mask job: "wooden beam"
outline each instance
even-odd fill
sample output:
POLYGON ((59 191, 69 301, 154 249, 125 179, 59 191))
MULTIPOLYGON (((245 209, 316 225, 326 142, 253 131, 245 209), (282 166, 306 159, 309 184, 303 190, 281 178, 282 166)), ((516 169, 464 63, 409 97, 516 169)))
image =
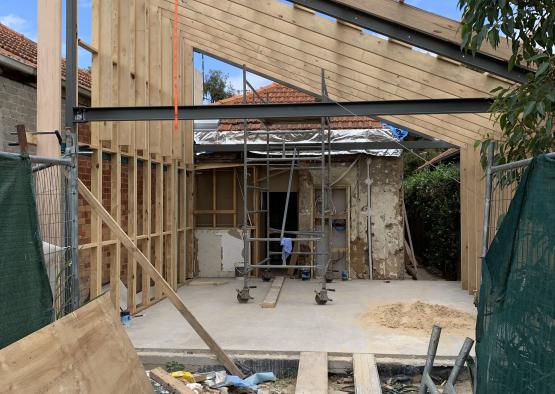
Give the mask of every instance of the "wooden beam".
MULTIPOLYGON (((37 14, 38 20, 37 71, 37 131, 50 131, 61 130, 61 110, 62 106, 61 95, 61 44, 62 0, 40 0, 38 4, 37 14)), ((60 146, 55 135, 47 134, 37 134, 37 155, 48 157, 60 157, 60 146)))
POLYGON ((195 393, 192 389, 188 388, 185 382, 177 379, 163 369, 159 367, 150 371, 150 377, 155 381, 163 386, 167 390, 171 393, 180 394, 193 394, 195 393))
POLYGON ((106 210, 83 183, 79 180, 78 186, 79 192, 91 207, 102 219, 122 244, 133 256, 145 272, 152 277, 157 285, 186 320, 206 344, 215 354, 217 358, 225 367, 228 371, 237 376, 244 377, 242 372, 215 341, 186 306, 169 284, 128 236, 116 221, 106 210))
POLYGON ((271 286, 264 300, 261 305, 262 308, 275 308, 285 279, 282 275, 274 278, 272 282, 271 286))
POLYGON ((379 375, 378 374, 377 365, 373 354, 353 353, 353 368, 355 391, 358 394, 380 394, 382 393, 379 375))
POLYGON ((326 352, 301 352, 300 355, 295 394, 320 394, 328 392, 328 361, 326 352))

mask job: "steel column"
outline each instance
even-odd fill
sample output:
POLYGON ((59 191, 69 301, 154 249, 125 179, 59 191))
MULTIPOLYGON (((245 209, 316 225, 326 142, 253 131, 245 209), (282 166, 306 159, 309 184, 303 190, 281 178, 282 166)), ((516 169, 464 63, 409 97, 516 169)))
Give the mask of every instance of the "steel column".
POLYGON ((73 112, 73 108, 78 105, 78 11, 78 0, 66 0, 66 58, 65 115, 65 128, 68 134, 67 139, 68 143, 65 154, 69 154, 72 162, 68 176, 68 201, 70 218, 69 227, 71 250, 71 265, 70 272, 72 277, 71 286, 71 294, 72 300, 70 308, 74 310, 80 307, 80 277, 78 247, 79 242, 78 223, 78 157, 79 150, 78 139, 78 129, 74 121, 73 112))

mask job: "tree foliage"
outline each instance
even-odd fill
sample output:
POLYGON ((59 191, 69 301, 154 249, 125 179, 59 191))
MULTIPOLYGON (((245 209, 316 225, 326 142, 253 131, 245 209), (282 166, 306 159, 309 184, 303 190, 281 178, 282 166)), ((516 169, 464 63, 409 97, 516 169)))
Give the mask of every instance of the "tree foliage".
POLYGON ((212 103, 228 98, 234 95, 234 91, 232 86, 229 80, 229 74, 225 74, 220 70, 209 70, 207 79, 204 81, 204 85, 203 90, 204 98, 212 103))
POLYGON ((420 258, 423 265, 440 271, 447 280, 457 280, 459 272, 458 268, 460 259, 460 185, 458 181, 460 177, 459 169, 454 165, 440 164, 433 168, 429 168, 416 172, 411 176, 406 178, 404 184, 404 194, 409 222, 414 239, 415 251, 420 258))
MULTIPOLYGON (((496 162, 503 163, 521 159, 555 150, 555 135, 553 125, 553 111, 555 107, 555 0, 459 0, 459 7, 463 10, 462 47, 476 53, 485 41, 496 49, 503 40, 510 39, 512 54, 507 68, 511 69, 518 64, 531 69, 526 83, 507 88, 500 87, 493 91, 495 99, 491 109, 503 133, 496 155, 496 162)), ((477 142, 481 147, 483 157, 490 142, 495 138, 489 134, 484 141, 477 142)))

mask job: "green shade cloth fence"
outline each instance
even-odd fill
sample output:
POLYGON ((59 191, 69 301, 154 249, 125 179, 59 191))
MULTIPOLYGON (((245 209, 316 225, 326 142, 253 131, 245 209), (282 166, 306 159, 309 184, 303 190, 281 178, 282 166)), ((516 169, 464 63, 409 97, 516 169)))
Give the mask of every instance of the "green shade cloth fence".
POLYGON ((555 160, 540 156, 533 160, 523 175, 514 197, 486 256, 482 269, 482 280, 477 325, 477 390, 478 394, 537 393, 555 393, 555 160))
POLYGON ((49 324, 53 317, 53 305, 51 289, 44 263, 42 243, 40 237, 36 205, 33 187, 32 167, 29 158, 24 156, 7 158, 0 155, 0 349, 49 324))

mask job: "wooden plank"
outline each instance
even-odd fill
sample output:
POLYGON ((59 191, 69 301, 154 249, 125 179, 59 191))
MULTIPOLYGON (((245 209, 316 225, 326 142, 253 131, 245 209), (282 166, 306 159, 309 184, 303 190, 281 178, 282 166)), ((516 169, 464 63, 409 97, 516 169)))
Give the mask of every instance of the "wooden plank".
POLYGON ((380 394, 382 393, 379 375, 378 374, 377 365, 373 354, 354 353, 353 356, 353 368, 355 391, 358 394, 380 394))
MULTIPOLYGON (((195 20, 189 23, 187 18, 183 19, 188 24, 188 28, 193 27, 208 34, 217 31, 221 31, 228 35, 240 36, 239 40, 226 39, 237 43, 254 42, 262 46, 249 45, 257 52, 267 54, 283 52, 284 48, 289 50, 281 60, 286 63, 293 58, 299 58, 298 69, 303 68, 302 60, 299 56, 300 44, 294 42, 318 45, 319 56, 315 51, 317 47, 306 47, 306 52, 319 57, 318 70, 321 65, 328 71, 336 72, 328 66, 330 59, 337 59, 332 51, 341 51, 341 61, 336 63, 342 78, 346 77, 345 73, 351 66, 353 60, 361 60, 358 62, 360 77, 379 68, 384 76, 380 77, 374 74, 381 82, 374 87, 394 93, 396 89, 401 92, 407 88, 416 94, 431 94, 427 97, 440 97, 443 92, 451 92, 456 95, 464 93, 463 81, 473 87, 474 91, 467 89, 466 95, 477 96, 489 93, 476 83, 476 78, 486 78, 479 73, 451 65, 446 67, 433 57, 413 51, 409 48, 399 48, 392 50, 386 41, 366 34, 361 35, 347 28, 337 28, 333 23, 316 16, 301 14, 287 7, 282 10, 277 6, 280 13, 280 21, 272 24, 268 21, 275 16, 273 12, 266 11, 267 7, 260 5, 254 10, 245 11, 246 7, 253 7, 252 1, 240 0, 234 2, 246 6, 241 12, 237 5, 226 7, 230 12, 224 11, 224 7, 215 5, 211 0, 203 0, 204 7, 197 2, 188 5, 186 15, 195 20), (210 12, 210 18, 218 18, 218 24, 208 23, 205 18, 202 24, 193 23, 202 19, 194 11, 208 15, 206 10, 209 5, 220 9, 210 12), (246 21, 240 17, 236 20, 239 14, 250 18, 255 12, 262 13, 258 18, 246 21), (300 35, 291 26, 301 26, 309 30, 300 35), (340 41, 346 45, 333 45, 334 41, 340 41), (250 25, 248 29, 241 31, 246 22, 250 25), (369 58, 370 54, 374 53, 380 58, 369 58), (397 74, 397 77, 387 77, 386 74, 397 74), (436 86, 434 91, 429 90, 428 86, 436 86), (233 29, 227 29, 228 24, 233 24, 233 29)), ((489 78, 485 84, 498 85, 499 81, 489 78)), ((351 79, 358 81, 356 71, 351 79)), ((319 80, 319 70, 314 77, 319 80)))
POLYGON ((225 366, 228 371, 237 376, 244 377, 242 372, 226 354, 218 344, 214 340, 190 311, 169 284, 127 235, 116 221, 79 179, 78 186, 79 192, 91 207, 102 219, 119 240, 135 258, 145 272, 149 274, 167 297, 205 343, 215 354, 218 360, 225 366))
MULTIPOLYGON (((120 223, 122 218, 121 201, 121 154, 119 151, 118 137, 117 133, 114 140, 117 152, 111 156, 111 212, 113 217, 120 223)), ((120 304, 120 291, 121 263, 121 243, 117 242, 114 246, 115 253, 111 254, 110 267, 110 291, 115 308, 118 308, 120 304)), ((114 239, 116 234, 111 234, 114 239)))
MULTIPOLYGON (((148 76, 149 80, 149 106, 161 105, 161 84, 162 80, 161 57, 161 17, 160 12, 157 6, 149 3, 150 6, 149 11, 149 55, 148 59, 149 65, 149 72, 148 76)), ((149 152, 152 154, 157 154, 161 152, 161 122, 149 122, 149 152)))
MULTIPOLYGON (((62 0, 43 0, 38 3, 38 21, 37 70, 37 131, 48 131, 61 130, 61 81, 61 12, 62 0)), ((37 155, 48 157, 60 157, 60 146, 55 135, 38 134, 37 139, 37 155)))
MULTIPOLYGON (((347 100, 353 100, 367 99, 378 99, 382 98, 393 99, 405 98, 456 97, 435 88, 431 89, 424 86, 412 87, 418 82, 399 84, 394 87, 387 81, 387 77, 375 78, 366 78, 363 73, 368 69, 368 65, 358 61, 354 64, 361 70, 355 71, 349 71, 353 66, 349 64, 349 59, 345 58, 344 63, 331 65, 332 69, 341 69, 330 72, 330 63, 327 59, 335 54, 331 51, 327 58, 322 55, 317 59, 309 61, 297 60, 293 57, 282 55, 276 50, 260 47, 252 48, 242 40, 229 38, 225 43, 222 37, 215 37, 217 30, 212 29, 208 34, 194 29, 188 29, 188 36, 196 45, 209 52, 228 58, 234 55, 243 59, 249 59, 249 65, 258 64, 263 60, 266 71, 283 75, 277 79, 288 80, 298 86, 301 82, 309 83, 314 87, 308 90, 316 91, 316 86, 319 86, 319 71, 321 66, 325 66, 328 77, 328 87, 332 96, 336 96, 338 87, 344 91, 340 96, 347 100), (359 98, 345 97, 346 90, 351 90, 351 95, 358 94, 359 98), (280 63, 280 67, 275 66, 280 63)), ((481 128, 477 121, 489 124, 488 119, 475 115, 456 115, 448 117, 443 115, 420 115, 423 119, 434 118, 436 122, 450 123, 448 128, 452 129, 456 128, 455 119, 459 122, 460 134, 467 129, 471 132, 475 132, 481 128)), ((398 81, 400 77, 393 73, 389 73, 391 80, 398 81)), ((313 57, 297 51, 297 57, 313 57)), ((220 33, 229 37, 229 33, 220 33)), ((443 86, 448 86, 444 80, 443 86)), ((477 92, 477 96, 484 95, 477 92)))
POLYGON ((111 303, 110 295, 107 293, 52 324, 1 350, 0 359, 3 392, 26 393, 89 393, 93 394, 112 393, 153 393, 152 388, 141 363, 111 303))
POLYGON ((195 392, 191 389, 189 389, 184 381, 176 379, 171 374, 167 372, 162 368, 158 367, 150 371, 150 375, 151 379, 152 379, 160 384, 167 390, 171 393, 180 394, 194 394, 195 392))
MULTIPOLYGON (((135 45, 135 102, 137 106, 144 106, 148 105, 148 78, 149 74, 148 61, 149 36, 148 35, 148 15, 147 11, 146 0, 136 0, 135 45)), ((148 141, 147 137, 148 129, 148 122, 135 122, 136 149, 144 151, 148 146, 148 141)))
POLYGON ((284 282, 286 277, 280 276, 278 277, 274 277, 270 288, 264 300, 261 305, 262 308, 275 308, 284 282))
MULTIPOLYGON (((342 3, 350 7, 374 14, 396 23, 453 43, 460 45, 462 24, 458 21, 441 16, 407 4, 402 1, 398 2, 394 0, 375 0, 371 1, 363 0, 337 0, 337 2, 342 3)), ((484 42, 479 52, 487 54, 503 60, 509 60, 512 54, 510 41, 505 40, 501 40, 499 47, 495 49, 489 44, 484 42)))
POLYGON ((170 238, 171 248, 170 261, 171 283, 174 289, 177 289, 178 279, 178 217, 179 213, 178 200, 178 177, 177 160, 174 159, 169 169, 170 173, 170 179, 169 186, 170 190, 169 195, 169 206, 168 213, 169 211, 170 231, 171 231, 170 238))
POLYGON ((328 361, 326 352, 301 352, 300 355, 298 371, 295 392, 297 394, 320 394, 328 392, 328 361))

